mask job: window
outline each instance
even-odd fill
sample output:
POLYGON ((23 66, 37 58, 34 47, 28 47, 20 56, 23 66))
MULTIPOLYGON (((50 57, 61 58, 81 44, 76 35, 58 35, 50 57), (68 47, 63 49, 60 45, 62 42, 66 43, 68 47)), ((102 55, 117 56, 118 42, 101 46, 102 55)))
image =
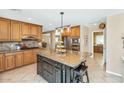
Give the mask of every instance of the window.
POLYGON ((96 38, 96 44, 104 44, 104 36, 102 35, 97 35, 96 38))

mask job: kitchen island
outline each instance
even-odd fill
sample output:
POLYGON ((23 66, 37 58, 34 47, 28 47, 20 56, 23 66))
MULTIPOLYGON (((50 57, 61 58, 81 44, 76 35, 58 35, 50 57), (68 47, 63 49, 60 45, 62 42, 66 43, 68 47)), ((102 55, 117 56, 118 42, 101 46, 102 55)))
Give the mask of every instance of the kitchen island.
POLYGON ((75 82, 74 77, 75 77, 74 73, 74 69, 78 67, 81 63, 83 61, 87 59, 87 57, 88 57, 92 54, 87 53, 83 53, 68 51, 67 53, 63 54, 58 54, 54 51, 50 50, 42 50, 40 54, 39 52, 37 57, 38 57, 37 71, 37 75, 38 74, 40 75, 50 83, 71 83, 75 82))

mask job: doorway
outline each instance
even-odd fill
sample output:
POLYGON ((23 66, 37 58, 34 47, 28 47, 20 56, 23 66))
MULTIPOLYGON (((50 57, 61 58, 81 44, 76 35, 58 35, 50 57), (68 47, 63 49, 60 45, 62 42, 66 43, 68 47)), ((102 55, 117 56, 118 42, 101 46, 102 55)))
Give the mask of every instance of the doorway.
POLYGON ((104 49, 105 45, 105 31, 101 30, 103 31, 93 31, 92 36, 92 53, 94 58, 98 57, 97 58, 101 61, 99 62, 103 62, 98 64, 103 64, 101 65, 105 66, 106 69, 106 65, 105 62, 106 64, 105 57, 105 47, 104 49))
POLYGON ((93 54, 96 53, 103 54, 103 50, 104 42, 104 36, 102 31, 100 32, 93 32, 93 54))

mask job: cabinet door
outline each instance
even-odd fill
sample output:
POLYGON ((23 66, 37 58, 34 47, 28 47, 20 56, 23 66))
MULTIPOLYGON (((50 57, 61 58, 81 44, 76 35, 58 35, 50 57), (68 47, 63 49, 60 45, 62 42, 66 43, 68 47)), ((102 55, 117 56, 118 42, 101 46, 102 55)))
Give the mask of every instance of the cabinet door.
POLYGON ((33 51, 33 58, 32 58, 34 63, 38 62, 37 61, 37 52, 35 51, 33 51))
POLYGON ((21 41, 21 22, 15 21, 11 21, 11 41, 21 41))
POLYGON ((34 49, 33 52, 33 62, 36 63, 37 61, 37 54, 41 52, 42 49, 34 49))
POLYGON ((37 53, 41 51, 38 49, 35 50, 33 50, 33 62, 36 63, 37 61, 37 53))
POLYGON ((42 27, 40 26, 38 26, 38 39, 41 40, 42 40, 42 27))
POLYGON ((23 64, 23 52, 20 52, 16 53, 15 57, 15 61, 16 67, 22 66, 23 64))
POLYGON ((67 28, 64 28, 62 35, 63 36, 70 36, 70 30, 69 32, 67 28))
POLYGON ((80 26, 76 26, 78 27, 75 27, 76 35, 76 37, 80 37, 80 26))
POLYGON ((39 35, 38 30, 38 26, 36 25, 30 25, 31 35, 35 37, 38 37, 38 33, 39 35))
POLYGON ((62 36, 66 36, 67 30, 68 29, 64 29, 62 33, 62 36))
POLYGON ((3 71, 4 71, 4 58, 3 54, 0 54, 0 72, 3 71))
POLYGON ((70 36, 73 37, 76 35, 75 30, 74 26, 73 28, 72 26, 70 36))
POLYGON ((15 56, 12 54, 7 54, 5 57, 5 69, 7 70, 11 69, 15 67, 15 56))
POLYGON ((55 68, 55 82, 57 83, 61 83, 61 69, 55 68))
POLYGON ((22 23, 22 27, 21 25, 22 31, 21 29, 22 33, 22 36, 30 36, 30 24, 26 23, 22 23))
POLYGON ((10 20, 0 18, 0 41, 10 41, 10 20))
POLYGON ((80 26, 75 26, 71 28, 71 36, 74 37, 80 37, 80 26))
POLYGON ((33 63, 33 52, 31 51, 25 51, 24 54, 24 65, 30 64, 33 63))

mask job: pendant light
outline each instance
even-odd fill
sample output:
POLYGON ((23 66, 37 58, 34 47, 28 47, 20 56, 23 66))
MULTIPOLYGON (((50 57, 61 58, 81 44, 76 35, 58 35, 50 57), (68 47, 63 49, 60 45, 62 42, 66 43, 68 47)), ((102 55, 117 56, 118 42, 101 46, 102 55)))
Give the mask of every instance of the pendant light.
POLYGON ((63 18, 64 12, 60 12, 61 18, 61 29, 60 27, 61 31, 60 29, 61 33, 63 33, 63 29, 64 31, 63 26, 63 18))
POLYGON ((61 27, 57 27, 55 30, 56 34, 59 33, 59 34, 63 33, 63 32, 66 27, 68 33, 69 32, 70 32, 71 25, 63 25, 63 18, 64 12, 60 12, 61 17, 60 26, 61 27))

